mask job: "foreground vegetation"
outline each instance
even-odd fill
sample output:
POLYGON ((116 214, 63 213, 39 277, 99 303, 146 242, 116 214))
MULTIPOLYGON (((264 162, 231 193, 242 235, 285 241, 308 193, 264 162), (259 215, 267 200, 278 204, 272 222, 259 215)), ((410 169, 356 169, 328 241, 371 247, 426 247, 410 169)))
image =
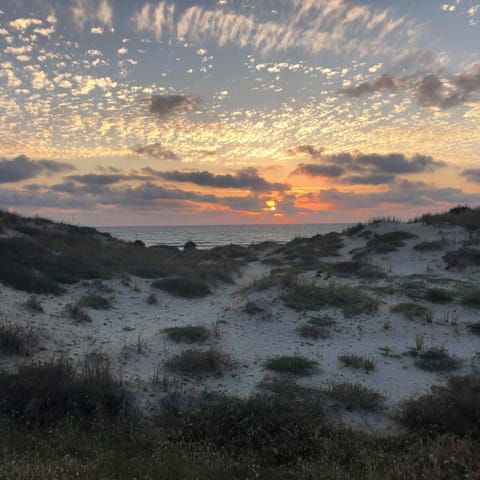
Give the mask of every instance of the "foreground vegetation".
MULTIPOLYGON (((0 452, 0 478, 37 479, 239 479, 254 478, 277 479, 383 479, 392 480, 425 478, 436 480, 479 478, 480 472, 479 456, 480 394, 478 377, 464 377, 452 380, 443 387, 437 387, 424 397, 406 402, 397 415, 397 421, 406 428, 405 433, 392 437, 357 432, 329 423, 322 392, 301 387, 292 381, 276 380, 259 394, 243 399, 214 395, 201 397, 187 410, 164 413, 148 424, 136 416, 135 410, 121 384, 115 379, 103 357, 93 357, 81 370, 74 370, 68 363, 60 362, 20 368, 14 373, 0 372, 0 386, 4 393, 0 405, 0 452)), ((352 408, 379 409, 381 398, 377 393, 347 386, 334 386, 326 392, 330 398, 340 395, 349 403, 353 397, 365 399, 365 403, 356 403, 352 408)))

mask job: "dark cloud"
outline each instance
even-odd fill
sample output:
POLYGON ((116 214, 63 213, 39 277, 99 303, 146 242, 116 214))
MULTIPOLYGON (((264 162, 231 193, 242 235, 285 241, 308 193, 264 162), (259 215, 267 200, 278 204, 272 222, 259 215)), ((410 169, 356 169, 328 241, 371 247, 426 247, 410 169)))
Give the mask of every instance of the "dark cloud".
POLYGON ((200 98, 194 99, 191 97, 183 95, 172 95, 166 94, 164 95, 154 95, 149 99, 150 103, 149 108, 150 112, 159 116, 164 117, 174 112, 189 110, 200 104, 201 102, 200 98))
POLYGON ((291 156, 295 156, 305 154, 309 155, 314 158, 318 157, 323 153, 324 149, 323 147, 315 148, 314 146, 310 145, 297 145, 296 147, 289 149, 288 149, 286 153, 291 156))
POLYGON ((432 172, 438 168, 445 167, 447 163, 440 161, 435 161, 432 157, 418 154, 410 158, 398 153, 386 154, 353 154, 345 152, 337 154, 324 155, 320 156, 321 163, 309 164, 301 164, 289 175, 304 175, 312 177, 319 176, 337 177, 346 176, 341 180, 345 183, 360 184, 376 184, 391 183, 397 174, 410 174, 426 172, 432 172), (360 173, 351 177, 352 172, 360 173))
POLYGON ((480 183, 480 168, 476 168, 472 169, 468 169, 461 171, 461 175, 466 177, 469 181, 480 183))
POLYGON ((159 143, 148 144, 150 145, 132 147, 132 151, 140 155, 144 155, 158 159, 171 160, 179 160, 179 157, 172 151, 164 147, 159 143))
POLYGON ((394 183, 388 191, 366 193, 346 192, 335 189, 322 190, 317 195, 313 195, 313 200, 324 203, 332 203, 334 207, 342 210, 373 209, 388 206, 431 207, 443 205, 468 204, 478 203, 480 196, 479 194, 468 194, 457 188, 439 188, 433 185, 422 182, 413 182, 406 180, 401 180, 394 183))
POLYGON ((382 155, 378 154, 358 155, 353 157, 353 161, 359 165, 373 167, 376 173, 380 172, 388 174, 408 174, 426 172, 432 172, 437 168, 446 166, 447 164, 441 161, 434 161, 432 157, 418 154, 409 159, 403 154, 394 153, 392 154, 382 155))
POLYGON ((346 184, 359 185, 376 185, 389 184, 395 181, 395 175, 379 174, 371 174, 364 176, 352 176, 343 178, 342 182, 346 184))
POLYGON ((34 178, 41 174, 45 174, 60 173, 76 169, 71 164, 48 160, 30 160, 26 155, 21 155, 11 159, 13 160, 0 159, 0 183, 8 183, 19 182, 28 179, 34 178))
POLYGON ((439 73, 427 72, 408 77, 399 77, 388 74, 381 75, 371 82, 364 82, 358 85, 341 89, 339 93, 355 98, 372 94, 379 91, 394 91, 399 89, 412 92, 419 105, 423 107, 436 107, 446 110, 471 101, 480 101, 476 93, 480 92, 480 62, 476 62, 465 71, 452 77, 447 78, 439 73))
POLYGON ((293 171, 292 171, 290 175, 303 175, 312 177, 319 176, 337 177, 341 176, 344 172, 344 168, 334 165, 307 164, 299 164, 297 168, 293 171))
POLYGON ((72 175, 67 177, 69 180, 80 183, 84 184, 109 185, 132 179, 133 178, 127 175, 115 174, 86 174, 82 175, 72 175))
POLYGON ((392 75, 388 74, 383 74, 375 79, 371 82, 363 82, 356 86, 342 88, 339 93, 352 97, 357 98, 365 95, 372 94, 379 91, 394 91, 398 89, 401 83, 401 81, 396 77, 392 75))
POLYGON ((154 175, 165 180, 177 182, 183 182, 192 183, 198 185, 219 188, 228 188, 249 189, 256 192, 271 191, 281 191, 285 189, 285 185, 278 183, 270 183, 258 175, 258 171, 253 168, 248 168, 237 171, 234 175, 230 174, 214 174, 208 171, 195 171, 191 172, 171 171, 157 171, 147 167, 141 170, 144 173, 154 175))

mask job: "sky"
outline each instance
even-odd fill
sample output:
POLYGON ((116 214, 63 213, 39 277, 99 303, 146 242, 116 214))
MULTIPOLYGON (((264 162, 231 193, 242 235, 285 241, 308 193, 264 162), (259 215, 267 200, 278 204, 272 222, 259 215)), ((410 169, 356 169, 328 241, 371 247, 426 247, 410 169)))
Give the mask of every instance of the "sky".
POLYGON ((410 218, 427 211, 442 211, 459 204, 480 205, 480 0, 195 0, 158 1, 130 0, 0 0, 0 209, 92 226, 355 222, 383 216, 410 218))

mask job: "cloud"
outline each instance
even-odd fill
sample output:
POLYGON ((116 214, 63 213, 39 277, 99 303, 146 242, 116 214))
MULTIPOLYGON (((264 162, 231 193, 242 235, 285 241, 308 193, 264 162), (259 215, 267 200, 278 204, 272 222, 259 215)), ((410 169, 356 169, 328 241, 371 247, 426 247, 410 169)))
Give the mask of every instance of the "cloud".
POLYGON ((94 0, 75 0, 71 10, 72 16, 75 23, 80 29, 83 29, 86 22, 100 22, 102 25, 111 29, 113 28, 113 10, 108 0, 100 0, 99 2, 94 0))
POLYGON ((42 24, 42 20, 34 18, 17 18, 17 19, 10 21, 9 24, 13 29, 21 31, 25 31, 27 29, 32 26, 37 26, 42 24))
POLYGON ((413 182, 406 180, 399 180, 386 191, 368 193, 346 192, 335 189, 322 190, 317 194, 311 195, 310 200, 317 201, 323 204, 326 202, 331 203, 333 208, 341 210, 374 209, 391 206, 401 207, 434 207, 440 205, 471 204, 480 201, 480 194, 468 194, 457 188, 439 188, 431 184, 423 182, 413 182))
POLYGON ((343 178, 342 182, 346 184, 359 185, 380 185, 393 183, 395 179, 395 175, 379 174, 371 174, 364 176, 352 176, 343 178))
POLYGON ((21 155, 12 159, 12 160, 0 159, 0 183, 9 183, 18 182, 35 177, 41 174, 45 174, 60 173, 73 170, 75 169, 71 164, 48 160, 30 160, 26 155, 21 155))
POLYGON ((472 168, 470 169, 466 169, 461 172, 461 175, 465 177, 470 181, 478 183, 480 183, 480 168, 472 168))
POLYGON ((398 17, 393 10, 386 9, 382 10, 366 6, 354 6, 347 0, 289 0, 280 3, 272 1, 272 6, 279 10, 273 17, 267 1, 263 7, 254 9, 252 14, 246 13, 246 9, 236 9, 234 4, 223 4, 216 7, 206 7, 196 4, 182 11, 175 8, 175 2, 160 1, 156 7, 147 2, 133 15, 132 20, 138 32, 152 32, 158 41, 171 34, 176 35, 179 40, 203 45, 209 42, 214 42, 220 47, 234 45, 240 48, 248 47, 264 55, 274 52, 285 52, 292 49, 301 49, 309 53, 354 51, 358 56, 365 56, 371 53, 375 54, 389 49, 393 51, 394 39, 408 42, 415 33, 415 28, 401 29, 401 25, 412 24, 403 17, 398 17))
POLYGON ((297 168, 290 173, 290 175, 304 175, 312 177, 318 176, 339 177, 347 175, 341 180, 345 183, 358 184, 377 184, 388 183, 394 180, 396 174, 410 174, 432 172, 447 165, 444 161, 436 161, 430 156, 417 154, 409 158, 400 153, 384 154, 368 154, 343 152, 338 154, 321 155, 317 157, 321 163, 309 164, 299 164, 297 168), (363 175, 347 176, 351 172, 361 173, 363 175))
POLYGON ((334 165, 305 164, 301 163, 296 169, 289 174, 292 175, 303 175, 313 177, 319 176, 336 177, 340 177, 344 172, 344 168, 334 165))
POLYGON ((85 174, 83 175, 71 175, 67 177, 70 180, 87 185, 89 184, 98 185, 109 185, 121 182, 127 180, 131 180, 136 178, 133 176, 117 174, 85 174))
POLYGON ((295 147, 287 150, 287 155, 292 156, 296 156, 304 154, 310 155, 310 156, 315 158, 320 156, 324 150, 324 148, 322 147, 316 148, 312 145, 298 145, 295 147))
POLYGON ((155 114, 161 117, 165 117, 171 113, 176 112, 190 110, 200 103, 200 99, 194 99, 188 96, 182 95, 170 95, 167 94, 163 95, 154 95, 149 99, 150 103, 149 109, 151 113, 155 114))
POLYGON ((280 183, 270 183, 258 175, 258 171, 253 168, 248 168, 237 171, 234 175, 228 174, 221 174, 219 175, 206 171, 180 172, 182 171, 156 171, 146 167, 142 172, 153 175, 168 181, 191 183, 201 186, 205 186, 217 188, 248 189, 255 192, 274 191, 282 191, 287 187, 280 183))
POLYGON ((370 82, 364 82, 357 85, 340 89, 339 93, 352 98, 357 98, 381 91, 400 91, 411 92, 419 105, 423 107, 436 107, 445 110, 470 102, 479 102, 480 98, 473 96, 480 91, 480 62, 475 62, 463 72, 454 76, 446 77, 434 72, 425 72, 413 76, 400 78, 389 74, 384 74, 370 82))
POLYGON ((365 95, 372 94, 379 91, 394 91, 398 89, 401 83, 399 79, 389 74, 383 74, 378 77, 371 82, 363 82, 356 86, 342 88, 339 93, 352 97, 357 98, 365 95))
POLYGON ((132 151, 140 155, 144 155, 158 159, 171 160, 179 160, 179 157, 171 150, 164 147, 159 143, 155 143, 142 146, 137 146, 132 148, 132 151))

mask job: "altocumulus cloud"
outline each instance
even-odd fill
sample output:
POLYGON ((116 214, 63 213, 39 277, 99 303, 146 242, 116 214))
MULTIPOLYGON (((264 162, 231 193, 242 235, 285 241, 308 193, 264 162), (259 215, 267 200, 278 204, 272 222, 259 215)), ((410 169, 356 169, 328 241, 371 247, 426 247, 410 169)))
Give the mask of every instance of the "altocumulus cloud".
POLYGON ((10 160, 4 159, 0 159, 0 183, 8 183, 19 182, 28 179, 34 178, 41 174, 45 174, 60 173, 74 170, 74 168, 71 164, 49 160, 32 160, 23 154, 10 160))
POLYGON ((171 150, 162 146, 160 143, 155 143, 142 146, 136 146, 131 148, 133 152, 139 155, 143 155, 151 157, 158 159, 171 160, 179 160, 179 157, 171 150))

